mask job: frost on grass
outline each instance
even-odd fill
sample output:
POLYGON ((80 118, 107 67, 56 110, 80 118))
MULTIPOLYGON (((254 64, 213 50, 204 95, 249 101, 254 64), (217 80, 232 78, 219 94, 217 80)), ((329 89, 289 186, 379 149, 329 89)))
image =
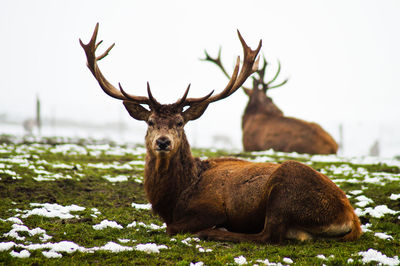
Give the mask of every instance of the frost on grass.
POLYGON ((153 230, 161 230, 166 228, 166 224, 164 222, 164 224, 160 226, 152 223, 148 225, 142 222, 138 222, 134 221, 126 226, 128 227, 126 228, 137 227, 142 227, 146 229, 153 230))
POLYGON ((81 146, 74 144, 59 144, 61 145, 57 145, 49 150, 52 153, 61 153, 65 155, 85 155, 87 154, 87 150, 81 146))
POLYGON ((104 229, 108 227, 112 228, 123 229, 123 227, 116 222, 114 221, 104 220, 100 222, 100 224, 93 225, 92 227, 96 230, 100 230, 104 229))
POLYGON ((393 266, 398 265, 400 264, 400 260, 399 260, 398 256, 396 256, 393 258, 388 257, 380 252, 376 250, 372 249, 368 249, 367 251, 363 251, 358 253, 358 255, 362 256, 362 262, 364 263, 377 262, 380 264, 393 266))
POLYGON ((269 262, 269 260, 268 259, 262 260, 259 259, 255 261, 263 265, 272 266, 282 266, 282 264, 280 263, 269 262))
POLYGON ((188 246, 192 246, 192 244, 188 242, 200 242, 200 239, 195 237, 193 238, 189 237, 183 240, 181 240, 182 243, 188 246))
POLYGON ((87 166, 91 168, 103 169, 107 169, 124 170, 133 170, 133 169, 130 165, 126 164, 121 164, 117 162, 115 162, 110 164, 100 163, 88 163, 87 166))

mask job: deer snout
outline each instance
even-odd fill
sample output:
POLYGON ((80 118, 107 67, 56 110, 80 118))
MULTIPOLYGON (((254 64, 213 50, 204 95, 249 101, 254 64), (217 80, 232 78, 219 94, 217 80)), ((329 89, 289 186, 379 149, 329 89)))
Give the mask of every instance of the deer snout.
POLYGON ((160 137, 156 140, 156 146, 158 151, 169 151, 171 147, 171 141, 168 137, 164 136, 160 137))

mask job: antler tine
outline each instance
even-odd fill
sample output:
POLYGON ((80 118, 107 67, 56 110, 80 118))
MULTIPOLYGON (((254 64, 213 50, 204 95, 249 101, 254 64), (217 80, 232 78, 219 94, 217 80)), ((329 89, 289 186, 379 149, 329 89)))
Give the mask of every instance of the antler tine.
POLYGON ((221 57, 222 47, 220 47, 218 52, 218 56, 215 58, 211 57, 205 49, 205 54, 206 58, 200 60, 204 61, 208 61, 213 63, 217 65, 219 67, 226 77, 230 78, 230 77, 223 65, 221 61, 221 57))
POLYGON ((149 102, 148 103, 151 108, 151 109, 155 109, 157 106, 161 106, 161 105, 153 96, 151 92, 150 86, 148 81, 147 83, 147 90, 149 102))
POLYGON ((191 84, 189 84, 183 96, 181 97, 183 98, 177 99, 179 100, 175 103, 173 104, 179 107, 183 106, 184 103, 186 99, 190 89, 191 84))
POLYGON ((263 56, 263 65, 257 72, 257 73, 259 77, 259 82, 262 83, 263 83, 262 81, 264 80, 266 69, 268 64, 264 55, 263 56))
POLYGON ((84 50, 87 58, 87 65, 90 70, 98 82, 100 86, 106 94, 116 99, 132 101, 142 104, 149 104, 149 100, 147 97, 137 96, 132 95, 128 94, 123 90, 121 85, 119 83, 119 90, 112 85, 104 76, 100 70, 98 66, 97 62, 107 56, 110 51, 114 46, 116 44, 112 44, 102 55, 96 57, 95 53, 97 49, 102 42, 103 41, 99 41, 96 45, 96 41, 99 27, 99 23, 97 23, 89 43, 85 44, 79 39, 80 44, 84 50))
POLYGON ((149 98, 142 96, 135 96, 127 93, 122 87, 120 83, 117 84, 119 84, 119 88, 121 92, 126 98, 125 100, 131 100, 129 101, 139 102, 145 104, 149 104, 149 98))
POLYGON ((270 81, 266 83, 268 85, 275 81, 280 73, 281 69, 281 64, 279 59, 278 61, 278 67, 277 71, 275 75, 270 81))
MULTIPOLYGON (((235 81, 228 91, 229 83, 225 90, 219 94, 212 97, 208 99, 208 102, 213 102, 227 97, 234 93, 238 89, 240 88, 249 76, 258 70, 259 59, 261 58, 257 57, 262 45, 262 40, 260 40, 258 47, 253 51, 246 43, 239 31, 237 30, 239 38, 243 48, 244 57, 243 62, 242 69, 236 79, 232 74, 231 81, 235 81)), ((238 57, 237 68, 239 65, 240 60, 238 57)))
MULTIPOLYGON (((220 47, 218 52, 218 56, 215 58, 211 57, 205 49, 205 54, 206 58, 200 60, 204 61, 208 61, 213 63, 219 67, 225 76, 229 79, 231 79, 231 77, 226 70, 223 65, 221 59, 221 55, 222 47, 220 47)), ((243 86, 244 89, 249 89, 247 88, 243 86)))
POLYGON ((284 81, 277 85, 275 85, 271 87, 268 88, 270 89, 276 88, 282 86, 287 83, 289 79, 288 78, 284 80, 284 81))
MULTIPOLYGON (((234 93, 237 89, 241 87, 245 81, 250 75, 258 70, 259 56, 256 60, 256 58, 260 50, 262 45, 261 39, 256 50, 252 50, 245 42, 239 31, 237 31, 241 44, 242 44, 244 56, 243 63, 240 73, 239 74, 240 64, 240 57, 238 57, 236 62, 234 71, 227 85, 223 91, 216 95, 211 96, 212 93, 202 98, 205 100, 201 100, 201 98, 192 98, 188 99, 183 103, 186 105, 191 105, 195 103, 203 102, 208 104, 222 99, 227 97, 234 93)), ((216 59, 209 56, 206 51, 206 61, 210 61, 218 65, 229 78, 220 61, 220 52, 216 59)))

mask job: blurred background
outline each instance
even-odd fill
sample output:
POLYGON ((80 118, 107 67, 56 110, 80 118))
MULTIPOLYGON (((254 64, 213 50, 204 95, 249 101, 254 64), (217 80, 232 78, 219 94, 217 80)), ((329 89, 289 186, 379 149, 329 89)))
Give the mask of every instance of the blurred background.
MULTIPOLYGON (((259 39, 263 40, 262 52, 270 63, 269 71, 271 77, 275 74, 278 58, 282 65, 280 81, 288 77, 290 81, 282 87, 272 90, 269 94, 285 115, 319 123, 325 129, 342 145, 339 155, 375 155, 390 157, 400 154, 400 15, 400 2, 396 0, 322 1, 252 1, 103 1, 2 0, 0 4, 0 74, 0 134, 31 134, 104 138, 143 143, 146 127, 145 123, 131 119, 120 101, 105 95, 86 66, 86 59, 78 40, 89 41, 96 22, 100 23, 98 40, 105 40, 98 50, 99 54, 115 42, 115 46, 109 55, 98 64, 109 81, 116 86, 120 82, 129 93, 146 96, 146 82, 149 81, 154 95, 161 103, 170 103, 181 97, 188 84, 192 83, 190 97, 201 97, 214 89, 220 92, 228 81, 216 66, 199 60, 204 57, 205 49, 214 57, 222 46, 222 61, 231 73, 236 56, 243 54, 236 32, 238 28, 249 45, 255 49, 259 39), (40 133, 36 124, 37 109, 40 109, 40 133)), ((192 146, 241 150, 241 118, 248 97, 240 90, 229 98, 211 105, 200 119, 189 123, 185 128, 192 146)))

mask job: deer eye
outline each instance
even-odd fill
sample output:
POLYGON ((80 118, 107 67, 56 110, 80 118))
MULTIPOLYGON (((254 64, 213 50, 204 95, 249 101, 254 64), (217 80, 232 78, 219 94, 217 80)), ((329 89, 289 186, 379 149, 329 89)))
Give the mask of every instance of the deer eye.
POLYGON ((177 124, 178 127, 182 127, 183 126, 183 122, 181 121, 180 120, 177 124))
POLYGON ((151 120, 148 121, 148 126, 154 126, 154 122, 151 120))

